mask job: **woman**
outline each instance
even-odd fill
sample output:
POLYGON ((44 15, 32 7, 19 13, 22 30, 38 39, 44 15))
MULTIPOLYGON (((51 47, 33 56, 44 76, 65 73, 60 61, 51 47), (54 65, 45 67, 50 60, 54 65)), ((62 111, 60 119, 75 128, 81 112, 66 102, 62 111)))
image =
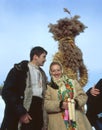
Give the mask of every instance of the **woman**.
POLYGON ((67 76, 63 75, 62 68, 61 64, 57 62, 52 62, 50 66, 50 68, 51 82, 48 84, 47 89, 45 95, 44 106, 47 111, 49 120, 48 126, 48 130, 92 130, 91 126, 85 115, 84 110, 84 105, 85 105, 87 100, 87 96, 80 86, 78 82, 75 80, 69 79, 67 76))

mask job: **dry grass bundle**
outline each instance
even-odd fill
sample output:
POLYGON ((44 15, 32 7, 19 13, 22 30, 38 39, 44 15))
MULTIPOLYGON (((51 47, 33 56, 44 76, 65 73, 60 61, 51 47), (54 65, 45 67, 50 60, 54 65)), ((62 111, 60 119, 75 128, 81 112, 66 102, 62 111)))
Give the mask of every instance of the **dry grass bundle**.
MULTIPOLYGON (((49 27, 50 28, 49 31, 50 32, 53 34, 53 38, 56 40, 60 40, 61 39, 70 36, 68 37, 73 37, 74 38, 82 32, 84 32, 84 29, 87 28, 82 22, 78 20, 80 17, 81 16, 75 15, 74 17, 68 18, 67 17, 62 19, 58 20, 56 24, 49 24, 48 28, 49 27)), ((66 12, 70 12, 67 10, 66 8, 66 12)))
MULTIPOLYGON (((56 61, 60 62, 62 64, 64 71, 64 73, 68 75, 69 77, 70 78, 77 79, 81 85, 82 86, 83 86, 87 83, 88 79, 88 76, 86 66, 84 64, 83 60, 83 56, 82 52, 78 46, 76 46, 75 41, 75 37, 81 33, 82 32, 84 32, 84 30, 86 27, 82 22, 77 19, 81 18, 77 15, 73 16, 75 17, 67 18, 65 18, 58 20, 56 24, 49 24, 49 33, 50 31, 53 35, 54 40, 58 41, 58 47, 59 51, 54 55, 53 60, 56 61)), ((63 10, 71 15, 70 12, 66 9, 63 10)))

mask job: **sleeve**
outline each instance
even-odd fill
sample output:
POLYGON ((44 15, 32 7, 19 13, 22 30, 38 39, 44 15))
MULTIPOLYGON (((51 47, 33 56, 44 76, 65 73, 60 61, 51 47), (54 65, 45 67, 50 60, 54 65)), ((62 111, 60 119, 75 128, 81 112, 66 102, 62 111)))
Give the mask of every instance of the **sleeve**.
POLYGON ((5 79, 4 85, 2 91, 2 97, 7 107, 11 111, 17 115, 19 117, 27 112, 25 108, 23 106, 23 102, 24 96, 21 96, 20 93, 20 88, 22 88, 22 84, 20 85, 19 79, 21 78, 20 75, 19 76, 17 70, 15 70, 13 69, 15 68, 11 69, 7 76, 6 81, 5 79))
POLYGON ((54 89, 49 86, 47 86, 47 89, 45 93, 44 102, 44 106, 47 112, 49 113, 53 113, 56 112, 54 113, 59 112, 61 111, 60 106, 60 102, 61 101, 57 100, 58 99, 53 97, 58 95, 54 94, 57 93, 54 91, 56 91, 55 89, 52 93, 51 91, 54 89))
POLYGON ((75 80, 74 84, 75 82, 74 86, 75 84, 75 94, 74 98, 77 104, 77 108, 81 108, 84 107, 85 103, 86 104, 88 98, 86 94, 83 89, 77 81, 75 80))
POLYGON ((89 88, 86 93, 88 97, 87 104, 87 106, 94 105, 96 101, 97 97, 93 96, 90 91, 91 91, 92 88, 89 88))
POLYGON ((90 90, 93 88, 89 88, 86 93, 88 96, 91 96, 90 90))

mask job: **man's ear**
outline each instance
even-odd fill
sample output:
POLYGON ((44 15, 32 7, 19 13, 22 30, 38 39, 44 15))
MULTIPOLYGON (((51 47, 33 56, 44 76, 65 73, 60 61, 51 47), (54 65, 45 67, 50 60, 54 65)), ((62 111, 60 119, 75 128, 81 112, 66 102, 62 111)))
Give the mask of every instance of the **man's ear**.
POLYGON ((37 54, 36 56, 35 54, 33 57, 34 60, 37 60, 38 58, 37 54))

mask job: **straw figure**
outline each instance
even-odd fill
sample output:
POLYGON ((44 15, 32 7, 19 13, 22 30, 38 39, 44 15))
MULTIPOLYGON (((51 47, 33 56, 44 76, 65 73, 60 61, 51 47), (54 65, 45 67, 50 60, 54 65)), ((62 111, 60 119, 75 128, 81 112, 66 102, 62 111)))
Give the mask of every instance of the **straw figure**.
POLYGON ((70 18, 67 18, 59 19, 56 24, 49 24, 49 32, 51 32, 55 41, 58 41, 58 52, 54 55, 53 60, 54 61, 58 61, 62 64, 63 68, 63 73, 67 75, 68 75, 68 77, 73 79, 77 79, 81 86, 84 87, 88 81, 88 76, 87 69, 84 63, 83 59, 83 55, 81 49, 75 44, 75 40, 76 36, 80 34, 82 32, 84 32, 84 29, 87 28, 83 23, 78 20, 80 17, 77 15, 76 14, 73 18, 71 15, 70 11, 69 11, 65 8, 64 7, 64 11, 68 13, 70 16, 70 18))

